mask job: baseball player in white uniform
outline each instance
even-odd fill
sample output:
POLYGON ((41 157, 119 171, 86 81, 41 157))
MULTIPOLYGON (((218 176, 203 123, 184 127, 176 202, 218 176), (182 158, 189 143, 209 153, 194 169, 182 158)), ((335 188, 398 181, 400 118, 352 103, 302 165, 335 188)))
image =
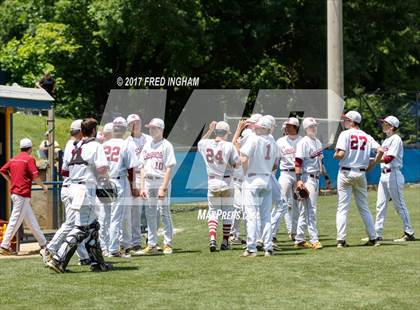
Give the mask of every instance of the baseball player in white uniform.
POLYGON ((113 130, 113 124, 111 121, 110 123, 106 123, 103 128, 102 132, 104 141, 107 141, 111 139, 112 138, 113 130))
POLYGON ((238 153, 233 143, 226 141, 229 134, 231 133, 229 125, 223 121, 211 123, 209 130, 198 143, 198 150, 205 161, 208 178, 208 216, 209 238, 210 238, 209 247, 211 252, 215 251, 217 246, 216 241, 216 231, 220 216, 223 222, 223 237, 220 249, 221 251, 230 249, 229 240, 233 216, 233 186, 232 182, 233 174, 233 169, 240 165, 238 153), (214 139, 208 138, 214 130, 216 138, 214 139))
POLYGON ((170 184, 173 168, 176 164, 175 154, 172 144, 167 140, 163 138, 163 133, 165 126, 163 120, 158 118, 153 118, 147 126, 153 141, 146 142, 144 146, 140 157, 141 177, 141 197, 146 200, 145 210, 148 230, 148 244, 145 249, 135 252, 136 255, 141 255, 156 254, 158 250, 157 245, 157 235, 160 219, 162 216, 163 227, 164 243, 163 254, 173 254, 173 248, 172 240, 173 236, 173 226, 170 208, 170 192, 171 188, 170 184))
MULTIPOLYGON (((74 228, 75 223, 76 211, 71 208, 71 204, 72 196, 69 190, 71 183, 69 183, 68 177, 64 177, 61 192, 61 199, 63 203, 65 212, 65 221, 57 231, 54 236, 48 244, 46 248, 50 257, 56 254, 61 245, 65 240, 70 231, 74 228)), ((70 127, 70 134, 72 138, 67 142, 64 151, 63 158, 71 158, 72 152, 78 141, 82 139, 82 134, 81 129, 82 119, 73 121, 70 127)), ((90 264, 89 256, 85 247, 85 242, 82 242, 76 250, 80 260, 79 264, 84 265, 90 264)))
POLYGON ((322 145, 319 139, 316 138, 318 122, 312 117, 308 117, 303 120, 302 125, 305 131, 306 136, 300 139, 296 146, 295 161, 295 166, 296 188, 300 188, 305 187, 309 192, 309 197, 299 201, 299 209, 300 211, 297 228, 297 233, 295 239, 295 248, 306 248, 321 249, 322 245, 319 241, 316 220, 316 210, 319 187, 319 177, 323 169, 322 156, 322 145), (305 235, 306 229, 308 229, 310 242, 305 241, 305 235))
POLYGON ((272 256, 272 240, 270 220, 270 215, 272 204, 272 198, 271 179, 272 171, 277 168, 275 164, 278 159, 278 147, 270 133, 272 122, 267 117, 261 117, 254 126, 255 134, 250 136, 240 150, 245 177, 242 188, 246 213, 247 233, 247 248, 242 256, 247 257, 255 257, 257 252, 257 240, 258 236, 257 227, 258 218, 257 213, 260 217, 265 255, 266 256, 272 256))
POLYGON ((343 115, 345 130, 340 135, 337 142, 334 158, 340 161, 337 182, 338 202, 336 222, 337 228, 337 248, 347 247, 346 236, 347 218, 350 205, 351 193, 354 192, 357 207, 364 223, 366 230, 369 239, 365 245, 370 246, 375 246, 379 245, 371 213, 368 207, 367 198, 367 187, 366 172, 372 169, 381 159, 384 152, 382 147, 369 135, 359 128, 362 118, 360 114, 356 111, 350 111, 343 115), (369 161, 371 150, 376 150, 377 155, 373 161, 369 161))
MULTIPOLYGON (((240 164, 240 167, 234 168, 233 173, 234 200, 233 207, 234 205, 234 216, 232 225, 231 230, 231 244, 236 245, 241 245, 246 244, 246 241, 240 238, 240 226, 241 220, 246 220, 244 216, 245 213, 242 194, 242 186, 244 178, 243 168, 240 164)), ((231 142, 235 145, 239 156, 240 148, 245 142, 249 135, 254 134, 250 128, 245 129, 246 125, 246 120, 241 120, 238 124, 237 129, 231 142)), ((245 228, 246 230, 246 223, 245 228)))
POLYGON ((128 177, 128 170, 133 169, 138 166, 138 162, 134 144, 124 140, 124 135, 127 129, 127 121, 122 117, 118 117, 113 120, 113 138, 103 143, 103 147, 109 166, 109 179, 118 187, 118 199, 110 205, 104 204, 105 215, 100 218, 104 219, 101 229, 101 242, 103 251, 108 253, 112 257, 130 257, 128 248, 132 238, 131 229, 131 201, 132 203, 130 184, 128 177), (123 226, 125 217, 130 219, 129 224, 126 220, 123 226), (120 243, 123 250, 124 251, 120 251, 120 243), (109 230, 107 226, 109 222, 109 230), (109 231, 109 236, 106 235, 109 231))
POLYGON ((71 198, 71 208, 76 212, 75 225, 67 236, 65 241, 54 256, 53 259, 48 262, 48 266, 57 273, 64 273, 69 262, 72 256, 81 242, 86 239, 86 249, 89 255, 92 271, 106 271, 112 268, 112 266, 105 264, 98 238, 99 224, 96 219, 95 204, 97 176, 108 178, 107 174, 108 164, 102 147, 96 140, 96 132, 97 122, 93 119, 84 119, 81 125, 81 129, 83 134, 83 139, 78 142, 71 153, 67 153, 63 160, 63 172, 68 171, 68 181, 71 198))
POLYGON ((401 238, 393 240, 398 242, 411 241, 415 241, 414 231, 412 227, 408 210, 404 199, 403 190, 405 181, 403 175, 400 170, 403 164, 403 143, 400 137, 396 132, 400 124, 399 120, 394 116, 389 116, 382 120, 382 128, 387 137, 382 144, 384 151, 384 155, 381 161, 381 175, 377 191, 376 218, 375 228, 379 241, 382 240, 383 228, 387 210, 387 206, 390 199, 392 200, 396 211, 399 215, 403 223, 403 228, 404 234, 401 238))
POLYGON ((294 117, 290 117, 287 121, 284 122, 286 135, 277 140, 277 144, 279 148, 280 156, 280 164, 279 162, 280 175, 278 181, 285 199, 290 205, 290 210, 289 207, 285 209, 281 204, 273 208, 271 217, 273 239, 275 239, 281 219, 285 217, 286 224, 290 239, 294 241, 297 231, 297 224, 299 216, 299 209, 297 201, 293 197, 293 189, 296 181, 295 168, 295 156, 297 143, 301 140, 302 137, 298 135, 298 132, 300 124, 298 119, 294 117))
MULTIPOLYGON (((131 219, 126 217, 126 221, 131 220, 131 226, 132 236, 130 248, 132 252, 135 252, 141 250, 141 220, 142 210, 144 206, 144 200, 140 196, 140 168, 136 167, 133 172, 132 189, 131 187, 132 195, 131 219)), ((132 114, 127 117, 128 128, 131 134, 127 139, 128 143, 134 143, 135 147, 135 151, 139 164, 142 150, 146 143, 152 140, 151 136, 146 134, 141 131, 142 125, 142 121, 139 115, 135 114, 132 114)))

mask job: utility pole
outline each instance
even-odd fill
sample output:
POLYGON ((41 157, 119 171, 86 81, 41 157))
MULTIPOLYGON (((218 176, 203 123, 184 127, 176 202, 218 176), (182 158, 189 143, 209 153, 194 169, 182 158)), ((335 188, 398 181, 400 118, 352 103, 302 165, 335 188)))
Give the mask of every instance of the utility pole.
POLYGON ((328 134, 329 134, 329 141, 333 141, 337 132, 332 128, 335 128, 333 121, 339 121, 343 108, 344 91, 343 56, 343 34, 342 11, 342 0, 327 0, 327 58, 328 106, 328 118, 330 122, 328 134))

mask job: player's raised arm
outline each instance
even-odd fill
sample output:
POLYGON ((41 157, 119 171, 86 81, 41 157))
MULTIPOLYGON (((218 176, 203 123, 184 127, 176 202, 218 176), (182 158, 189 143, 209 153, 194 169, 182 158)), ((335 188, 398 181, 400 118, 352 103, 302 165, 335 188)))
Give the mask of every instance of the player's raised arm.
POLYGON ((206 139, 208 139, 210 137, 214 130, 217 124, 217 122, 216 121, 212 121, 209 126, 209 128, 207 132, 201 137, 201 140, 206 139))
POLYGON ((240 145, 238 141, 243 130, 246 126, 246 120, 240 120, 238 124, 237 128, 232 139, 232 143, 234 144, 238 151, 239 151, 240 147, 240 145))

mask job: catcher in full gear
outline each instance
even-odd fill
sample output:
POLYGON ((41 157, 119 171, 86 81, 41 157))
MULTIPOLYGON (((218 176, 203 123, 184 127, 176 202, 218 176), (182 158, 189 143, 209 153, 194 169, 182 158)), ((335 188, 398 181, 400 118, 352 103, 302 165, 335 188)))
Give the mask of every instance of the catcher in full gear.
POLYGON ((83 137, 81 141, 75 141, 73 153, 63 159, 63 167, 62 174, 68 177, 70 195, 72 196, 71 208, 76 211, 75 226, 68 234, 65 241, 54 256, 48 263, 48 267, 58 273, 64 273, 71 258, 79 245, 82 241, 86 240, 86 249, 89 255, 92 271, 106 271, 112 269, 112 265, 106 264, 103 257, 102 252, 98 239, 100 225, 96 218, 95 209, 95 203, 97 179, 97 175, 107 179, 108 163, 105 154, 101 145, 95 140, 96 134, 97 121, 93 119, 84 119, 81 125, 83 137))

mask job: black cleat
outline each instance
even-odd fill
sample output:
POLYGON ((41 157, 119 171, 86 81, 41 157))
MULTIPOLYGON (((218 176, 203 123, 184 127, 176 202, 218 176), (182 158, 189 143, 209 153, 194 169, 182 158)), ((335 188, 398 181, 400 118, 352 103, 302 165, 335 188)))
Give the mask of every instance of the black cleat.
POLYGON ((57 261, 53 259, 47 262, 47 266, 55 272, 58 273, 64 273, 67 271, 62 267, 61 263, 57 262, 57 261))
POLYGON ((209 246, 210 252, 215 252, 217 247, 216 240, 210 240, 209 246))
POLYGON ((231 248, 228 243, 229 242, 225 242, 225 240, 224 240, 221 245, 220 249, 221 251, 230 250, 231 248))
POLYGON ((404 234, 401 238, 393 240, 395 241, 393 242, 402 242, 411 241, 415 241, 416 239, 414 235, 415 234, 409 234, 406 232, 404 232, 404 234))
POLYGON ((91 265, 91 263, 90 259, 80 259, 78 265, 80 266, 84 266, 91 265))
POLYGON ((113 269, 113 265, 111 264, 94 264, 92 265, 91 266, 91 271, 94 272, 104 272, 109 271, 113 269))
POLYGON ((376 239, 372 239, 374 240, 369 240, 363 245, 366 246, 380 246, 380 244, 378 240, 376 239))
POLYGON ((261 241, 257 241, 257 242, 256 246, 258 251, 262 251, 264 247, 264 245, 261 241))
POLYGON ((349 247, 348 243, 344 240, 337 240, 337 248, 342 248, 349 247))

